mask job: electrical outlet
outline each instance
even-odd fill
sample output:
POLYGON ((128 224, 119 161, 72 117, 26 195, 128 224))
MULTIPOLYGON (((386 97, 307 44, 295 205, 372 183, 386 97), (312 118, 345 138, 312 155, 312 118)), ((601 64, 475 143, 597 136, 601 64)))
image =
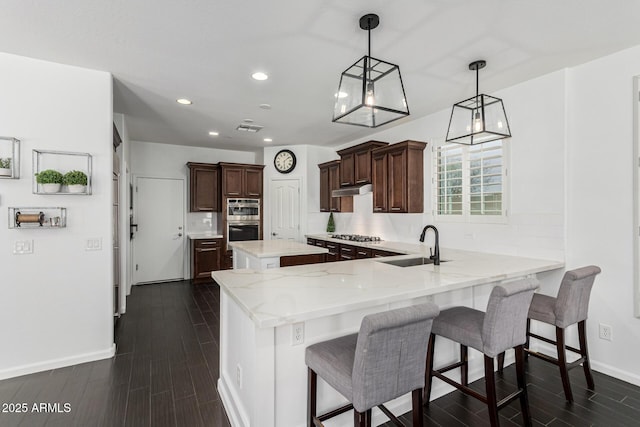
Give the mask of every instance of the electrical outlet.
POLYGON ((15 241, 14 243, 13 250, 13 254, 32 254, 33 252, 33 240, 23 240, 19 241, 15 241))
POLYGON ((292 325, 292 345, 299 345, 304 343, 304 322, 300 322, 292 325))
POLYGON ((239 389, 242 389, 242 369, 240 365, 238 364, 236 367, 236 382, 239 389))
POLYGON ((599 338, 605 340, 612 341, 612 328, 611 326, 600 323, 599 326, 599 338))

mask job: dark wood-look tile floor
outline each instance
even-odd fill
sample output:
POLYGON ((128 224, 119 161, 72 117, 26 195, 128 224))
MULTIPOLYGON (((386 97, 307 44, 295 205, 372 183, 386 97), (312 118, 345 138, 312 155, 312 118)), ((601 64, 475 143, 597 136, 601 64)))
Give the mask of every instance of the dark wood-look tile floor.
POLYGON ((0 426, 130 426, 134 427, 195 426, 230 426, 216 388, 219 369, 219 287, 215 285, 193 285, 188 281, 134 286, 127 302, 129 310, 118 320, 115 336, 117 351, 115 358, 68 367, 0 381, 0 404, 27 403, 27 413, 0 413, 0 426), (33 403, 60 403, 58 412, 33 412, 33 403), (70 404, 70 411, 65 412, 64 403, 70 404))
MULTIPOLYGON (((134 287, 128 299, 128 311, 119 321, 116 328, 117 355, 113 358, 0 381, 0 404, 28 403, 27 413, 0 413, 0 426, 132 426, 136 427, 193 426, 229 427, 229 423, 216 390, 219 365, 219 289, 217 285, 193 285, 188 281, 134 287), (40 403, 60 404, 58 412, 33 412, 32 405, 40 403), (64 403, 70 404, 70 411, 65 412, 64 403)), ((640 426, 640 388, 595 372, 596 391, 587 390, 582 370, 576 369, 570 372, 575 401, 572 405, 565 403, 561 382, 555 367, 530 357, 527 366, 528 389, 534 426, 640 426)), ((456 391, 430 403, 425 409, 425 426, 489 426, 486 407, 480 402, 456 391)), ((519 404, 515 402, 500 412, 502 426, 522 425, 519 404)), ((506 368, 503 375, 497 375, 498 391, 506 395, 515 388, 515 370, 513 365, 506 368)), ((480 379, 471 385, 481 393, 485 384, 480 379)), ((401 416, 407 425, 411 425, 410 413, 401 416)))

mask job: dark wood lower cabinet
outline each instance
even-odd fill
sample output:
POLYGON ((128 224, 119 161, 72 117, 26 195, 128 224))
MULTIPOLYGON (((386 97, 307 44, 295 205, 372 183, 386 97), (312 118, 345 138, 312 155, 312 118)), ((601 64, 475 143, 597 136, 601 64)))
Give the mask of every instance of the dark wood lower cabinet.
POLYGON ((372 257, 375 258, 391 256, 402 255, 404 254, 400 253, 385 250, 377 249, 372 249, 372 257))
POLYGON ((221 269, 233 269, 233 254, 232 250, 228 250, 223 254, 222 258, 221 269))
POLYGON ((195 283, 201 283, 212 282, 211 273, 213 271, 220 270, 221 261, 222 239, 198 239, 196 240, 192 240, 192 278, 195 283))
POLYGON ((307 255, 284 256, 280 258, 280 267, 284 267, 300 265, 320 263, 325 263, 325 254, 305 254, 307 255))
POLYGON ((328 249, 328 253, 326 255, 326 262, 333 262, 340 261, 340 244, 335 243, 326 241, 325 247, 328 249))

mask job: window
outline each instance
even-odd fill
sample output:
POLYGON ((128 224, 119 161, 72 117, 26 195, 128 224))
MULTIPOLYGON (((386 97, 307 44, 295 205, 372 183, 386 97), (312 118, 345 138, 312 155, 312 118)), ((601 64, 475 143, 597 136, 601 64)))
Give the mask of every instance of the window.
POLYGON ((476 222, 503 222, 506 218, 506 190, 507 185, 506 144, 500 140, 472 146, 456 144, 441 145, 434 148, 434 186, 435 202, 434 214, 442 219, 446 219, 476 222))

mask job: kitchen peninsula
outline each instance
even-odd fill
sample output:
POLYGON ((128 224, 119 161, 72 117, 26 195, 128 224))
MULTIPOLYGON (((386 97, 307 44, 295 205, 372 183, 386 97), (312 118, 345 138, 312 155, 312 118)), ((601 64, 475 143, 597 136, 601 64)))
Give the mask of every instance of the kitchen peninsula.
MULTIPOLYGON (((243 269, 213 272, 212 277, 221 286, 220 329, 220 376, 217 387, 233 426, 306 426, 306 387, 307 373, 304 361, 304 349, 310 344, 357 331, 364 315, 432 300, 442 308, 454 305, 465 305, 484 310, 491 289, 495 284, 564 267, 563 262, 445 249, 441 249, 442 265, 429 264, 401 267, 387 262, 429 257, 429 246, 400 243, 381 242, 375 244, 377 248, 408 254, 404 255, 260 270, 243 269)), ((318 410, 334 409, 345 400, 320 380, 318 410)), ((436 351, 436 362, 451 360, 458 354, 458 348, 443 342, 436 351)), ((410 410, 410 399, 408 395, 387 405, 392 412, 400 414, 410 410)), ((481 376, 482 359, 471 352, 469 378, 481 376)), ((335 425, 353 425, 352 413, 346 413, 334 419, 335 425)), ((433 399, 451 390, 443 384, 434 384, 433 399)), ((386 421, 384 415, 374 412, 374 425, 386 421)))

